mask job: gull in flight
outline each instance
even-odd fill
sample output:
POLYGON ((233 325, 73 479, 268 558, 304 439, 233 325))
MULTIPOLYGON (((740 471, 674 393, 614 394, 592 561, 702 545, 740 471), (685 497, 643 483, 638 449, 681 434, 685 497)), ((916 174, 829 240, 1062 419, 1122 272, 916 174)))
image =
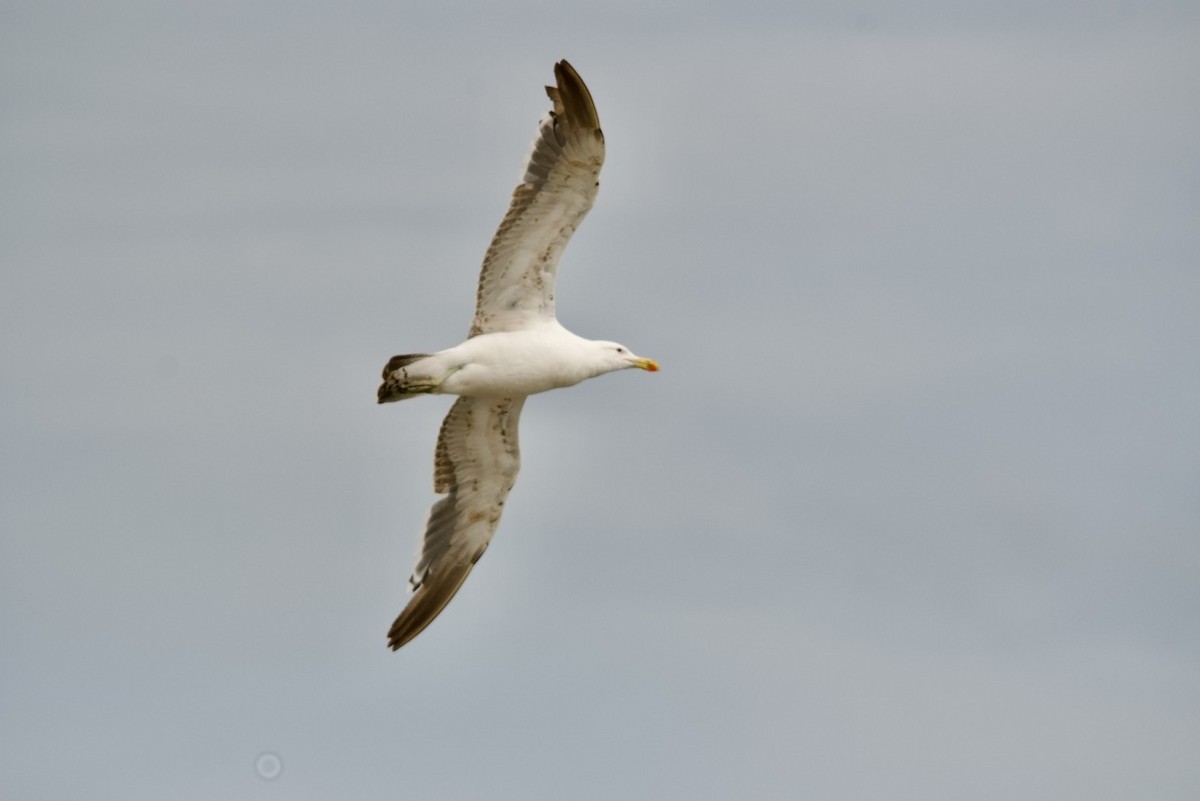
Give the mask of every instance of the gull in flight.
POLYGON ((396 650, 422 632, 449 603, 489 544, 519 470, 518 419, 526 397, 621 369, 659 370, 656 361, 638 356, 619 343, 584 339, 565 329, 555 317, 554 290, 558 262, 568 241, 594 203, 606 148, 592 96, 574 68, 564 60, 554 66, 556 86, 545 88, 554 108, 543 116, 508 209, 486 252, 479 278, 474 319, 466 342, 436 353, 396 355, 384 367, 377 401, 384 404, 424 394, 459 395, 442 423, 434 456, 434 490, 442 497, 431 507, 415 568, 410 576, 411 598, 388 631, 389 646, 396 650))

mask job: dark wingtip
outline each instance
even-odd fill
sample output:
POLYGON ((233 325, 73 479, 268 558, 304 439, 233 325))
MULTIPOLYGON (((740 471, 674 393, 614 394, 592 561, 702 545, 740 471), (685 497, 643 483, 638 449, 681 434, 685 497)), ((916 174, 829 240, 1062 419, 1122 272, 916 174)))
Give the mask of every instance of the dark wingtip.
POLYGON ((579 126, 599 129, 600 125, 598 114, 590 91, 577 71, 565 58, 555 63, 554 69, 558 92, 567 115, 579 126))
POLYGON ((388 647, 394 651, 405 645, 427 628, 441 613, 462 586, 474 565, 474 561, 464 564, 460 563, 444 565, 436 578, 429 577, 417 587, 406 606, 395 620, 388 633, 388 647))

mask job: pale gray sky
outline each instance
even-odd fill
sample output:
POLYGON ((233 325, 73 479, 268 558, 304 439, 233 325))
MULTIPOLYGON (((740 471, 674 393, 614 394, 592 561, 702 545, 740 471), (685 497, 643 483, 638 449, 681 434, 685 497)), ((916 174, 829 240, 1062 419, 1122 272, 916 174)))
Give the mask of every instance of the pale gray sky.
POLYGON ((0 796, 25 799, 564 799, 1193 799, 1200 795, 1200 313, 1200 9, 1190 2, 1049 3, 1032 3, 319 3, 3 3, 0 22, 0 796), (377 372, 391 354, 454 345, 468 328, 478 263, 516 180, 557 58, 569 58, 592 88, 610 145, 598 203, 566 254, 559 283, 559 316, 581 335, 616 339, 663 363, 658 375, 624 373, 529 401, 522 422, 524 467, 495 541, 460 595, 430 629, 396 655, 385 649, 431 495, 431 454, 444 398, 376 407, 377 372))

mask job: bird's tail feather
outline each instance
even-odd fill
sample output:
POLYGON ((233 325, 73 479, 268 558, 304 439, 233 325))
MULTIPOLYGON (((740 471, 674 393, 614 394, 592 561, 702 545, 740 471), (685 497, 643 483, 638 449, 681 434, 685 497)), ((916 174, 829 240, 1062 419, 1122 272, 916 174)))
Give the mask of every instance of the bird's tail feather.
POLYGON ((383 369, 382 374, 383 381, 378 390, 378 403, 384 403, 397 401, 428 393, 431 389, 428 384, 411 384, 404 368, 411 364, 429 356, 431 354, 405 354, 394 356, 390 359, 383 369))

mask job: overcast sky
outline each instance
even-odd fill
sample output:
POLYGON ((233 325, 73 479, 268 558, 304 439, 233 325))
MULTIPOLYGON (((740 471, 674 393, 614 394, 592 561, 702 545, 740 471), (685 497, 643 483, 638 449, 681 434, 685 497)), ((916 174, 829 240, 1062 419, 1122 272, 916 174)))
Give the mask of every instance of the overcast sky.
POLYGON ((608 2, 602 3, 0 3, 0 796, 24 799, 913 799, 1197 799, 1200 785, 1200 7, 1192 2, 608 2), (377 407, 378 371, 391 354, 450 347, 467 333, 479 261, 515 184, 557 60, 567 57, 591 86, 609 144, 599 201, 566 253, 558 286, 560 319, 581 335, 617 340, 663 364, 661 373, 624 372, 528 401, 522 421, 523 470, 492 546, 457 598, 431 628, 397 654, 385 648, 432 495, 431 457, 445 397, 377 407))

